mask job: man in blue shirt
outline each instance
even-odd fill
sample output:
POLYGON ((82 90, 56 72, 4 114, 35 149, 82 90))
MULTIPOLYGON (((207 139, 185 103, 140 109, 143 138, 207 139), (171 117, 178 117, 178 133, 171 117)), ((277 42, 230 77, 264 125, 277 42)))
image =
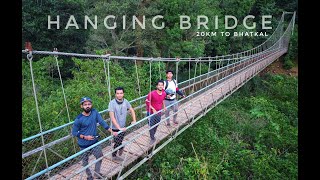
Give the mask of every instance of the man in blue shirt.
MULTIPOLYGON (((104 128, 109 131, 115 136, 117 136, 117 132, 113 132, 111 128, 108 125, 103 119, 96 109, 92 109, 92 100, 88 97, 83 97, 80 101, 80 105, 83 110, 83 112, 76 117, 73 127, 72 131, 72 135, 78 137, 78 144, 81 150, 82 150, 98 142, 98 138, 99 136, 97 130, 97 122, 104 128)), ((103 156, 102 150, 100 144, 82 154, 82 162, 83 166, 88 165, 88 159, 91 152, 97 159, 103 156)), ((100 169, 102 161, 102 159, 96 163, 95 168, 95 176, 102 179, 103 175, 100 173, 100 169)), ((86 169, 87 179, 93 179, 91 172, 89 168, 86 169)))

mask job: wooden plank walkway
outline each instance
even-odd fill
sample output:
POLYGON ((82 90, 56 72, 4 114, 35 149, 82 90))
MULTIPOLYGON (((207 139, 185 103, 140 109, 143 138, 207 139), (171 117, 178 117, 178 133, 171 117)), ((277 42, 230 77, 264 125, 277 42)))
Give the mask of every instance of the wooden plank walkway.
MULTIPOLYGON (((240 72, 236 75, 230 78, 195 97, 188 100, 179 106, 179 110, 177 114, 177 119, 179 123, 177 125, 171 122, 171 126, 166 126, 165 121, 160 124, 155 135, 158 143, 174 134, 178 129, 187 124, 190 120, 198 115, 208 108, 214 103, 218 101, 229 93, 229 94, 241 87, 246 78, 256 75, 254 73, 268 65, 283 54, 285 51, 281 51, 268 58, 240 72)), ((132 132, 126 134, 123 143, 129 142, 134 136, 141 135, 137 139, 125 146, 124 152, 121 157, 126 160, 119 162, 111 160, 111 154, 107 155, 113 149, 113 143, 109 146, 103 149, 104 156, 101 167, 101 173, 109 179, 118 175, 122 168, 122 162, 124 167, 126 167, 141 158, 145 157, 154 146, 149 145, 150 138, 149 137, 148 125, 147 124, 132 132)), ((72 165, 56 174, 52 179, 64 179, 83 167, 80 160, 79 162, 72 165)), ((71 178, 76 180, 81 179, 86 179, 86 174, 85 171, 71 178)), ((94 156, 90 154, 89 162, 96 160, 94 156)), ((94 165, 90 167, 92 173, 94 169, 94 165)))

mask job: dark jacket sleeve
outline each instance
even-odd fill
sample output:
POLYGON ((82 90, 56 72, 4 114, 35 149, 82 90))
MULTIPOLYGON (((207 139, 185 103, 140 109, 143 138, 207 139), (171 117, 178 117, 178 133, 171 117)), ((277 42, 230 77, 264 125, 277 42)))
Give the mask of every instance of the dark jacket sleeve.
POLYGON ((184 96, 184 94, 180 91, 178 87, 176 89, 176 93, 180 95, 180 96, 184 96))

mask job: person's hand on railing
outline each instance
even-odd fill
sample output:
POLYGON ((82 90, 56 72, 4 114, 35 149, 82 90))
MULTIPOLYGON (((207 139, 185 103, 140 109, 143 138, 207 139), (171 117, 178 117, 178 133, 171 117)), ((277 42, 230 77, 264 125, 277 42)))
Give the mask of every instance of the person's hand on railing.
POLYGON ((158 112, 153 108, 152 107, 153 114, 156 114, 158 112))
POLYGON ((113 136, 117 136, 118 134, 118 132, 113 132, 115 131, 112 132, 113 136))

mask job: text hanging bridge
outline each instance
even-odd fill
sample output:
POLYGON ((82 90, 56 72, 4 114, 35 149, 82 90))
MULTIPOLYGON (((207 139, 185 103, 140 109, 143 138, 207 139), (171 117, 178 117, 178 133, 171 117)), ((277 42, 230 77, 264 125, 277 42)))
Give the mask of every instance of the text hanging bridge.
MULTIPOLYGON (((97 162, 102 160, 101 171, 102 174, 101 179, 122 179, 126 177, 160 150, 214 107, 238 89, 249 80, 278 58, 287 52, 291 33, 292 33, 295 19, 295 13, 284 12, 277 27, 271 36, 262 44, 252 49, 239 53, 224 56, 193 58, 158 58, 128 57, 105 55, 95 55, 40 51, 32 51, 31 46, 22 52, 27 54, 27 58, 29 61, 34 98, 36 106, 37 118, 39 125, 40 133, 29 137, 22 140, 22 179, 86 179, 86 175, 85 171, 88 167, 94 173, 94 167, 97 162), (113 150, 113 137, 108 134, 104 134, 99 142, 81 151, 77 150, 76 140, 72 136, 70 131, 73 123, 70 119, 68 101, 60 71, 58 58, 62 56, 67 56, 99 60, 103 62, 103 68, 105 76, 106 87, 108 87, 109 100, 111 100, 110 62, 114 61, 125 60, 131 63, 135 68, 135 78, 137 82, 138 92, 139 97, 130 101, 137 113, 137 123, 128 126, 124 140, 122 145, 113 150), (187 97, 179 100, 179 110, 170 114, 169 118, 176 114, 179 125, 165 126, 166 117, 162 117, 156 134, 157 142, 149 146, 149 134, 148 117, 144 117, 145 102, 146 95, 141 92, 141 82, 138 80, 141 75, 137 66, 137 60, 149 62, 149 91, 152 91, 152 71, 158 71, 161 79, 161 62, 175 63, 176 69, 175 77, 178 79, 179 62, 189 62, 189 79, 178 83, 179 87, 187 93, 187 97), (69 123, 48 130, 44 130, 39 109, 35 77, 33 71, 32 60, 34 55, 53 55, 55 59, 60 80, 63 97, 69 123), (92 154, 89 158, 89 164, 83 168, 80 157, 83 154, 96 146, 99 145, 103 147, 103 157, 96 160, 92 154), (111 153, 125 146, 123 156, 124 160, 119 162, 111 159, 111 153), (284 31, 284 14, 293 14, 293 15, 286 29, 284 31), (204 74, 200 66, 205 64, 209 66, 204 74), (192 63, 195 68, 193 76, 190 68, 192 63)), ((108 108, 100 112, 109 125, 108 108)))

